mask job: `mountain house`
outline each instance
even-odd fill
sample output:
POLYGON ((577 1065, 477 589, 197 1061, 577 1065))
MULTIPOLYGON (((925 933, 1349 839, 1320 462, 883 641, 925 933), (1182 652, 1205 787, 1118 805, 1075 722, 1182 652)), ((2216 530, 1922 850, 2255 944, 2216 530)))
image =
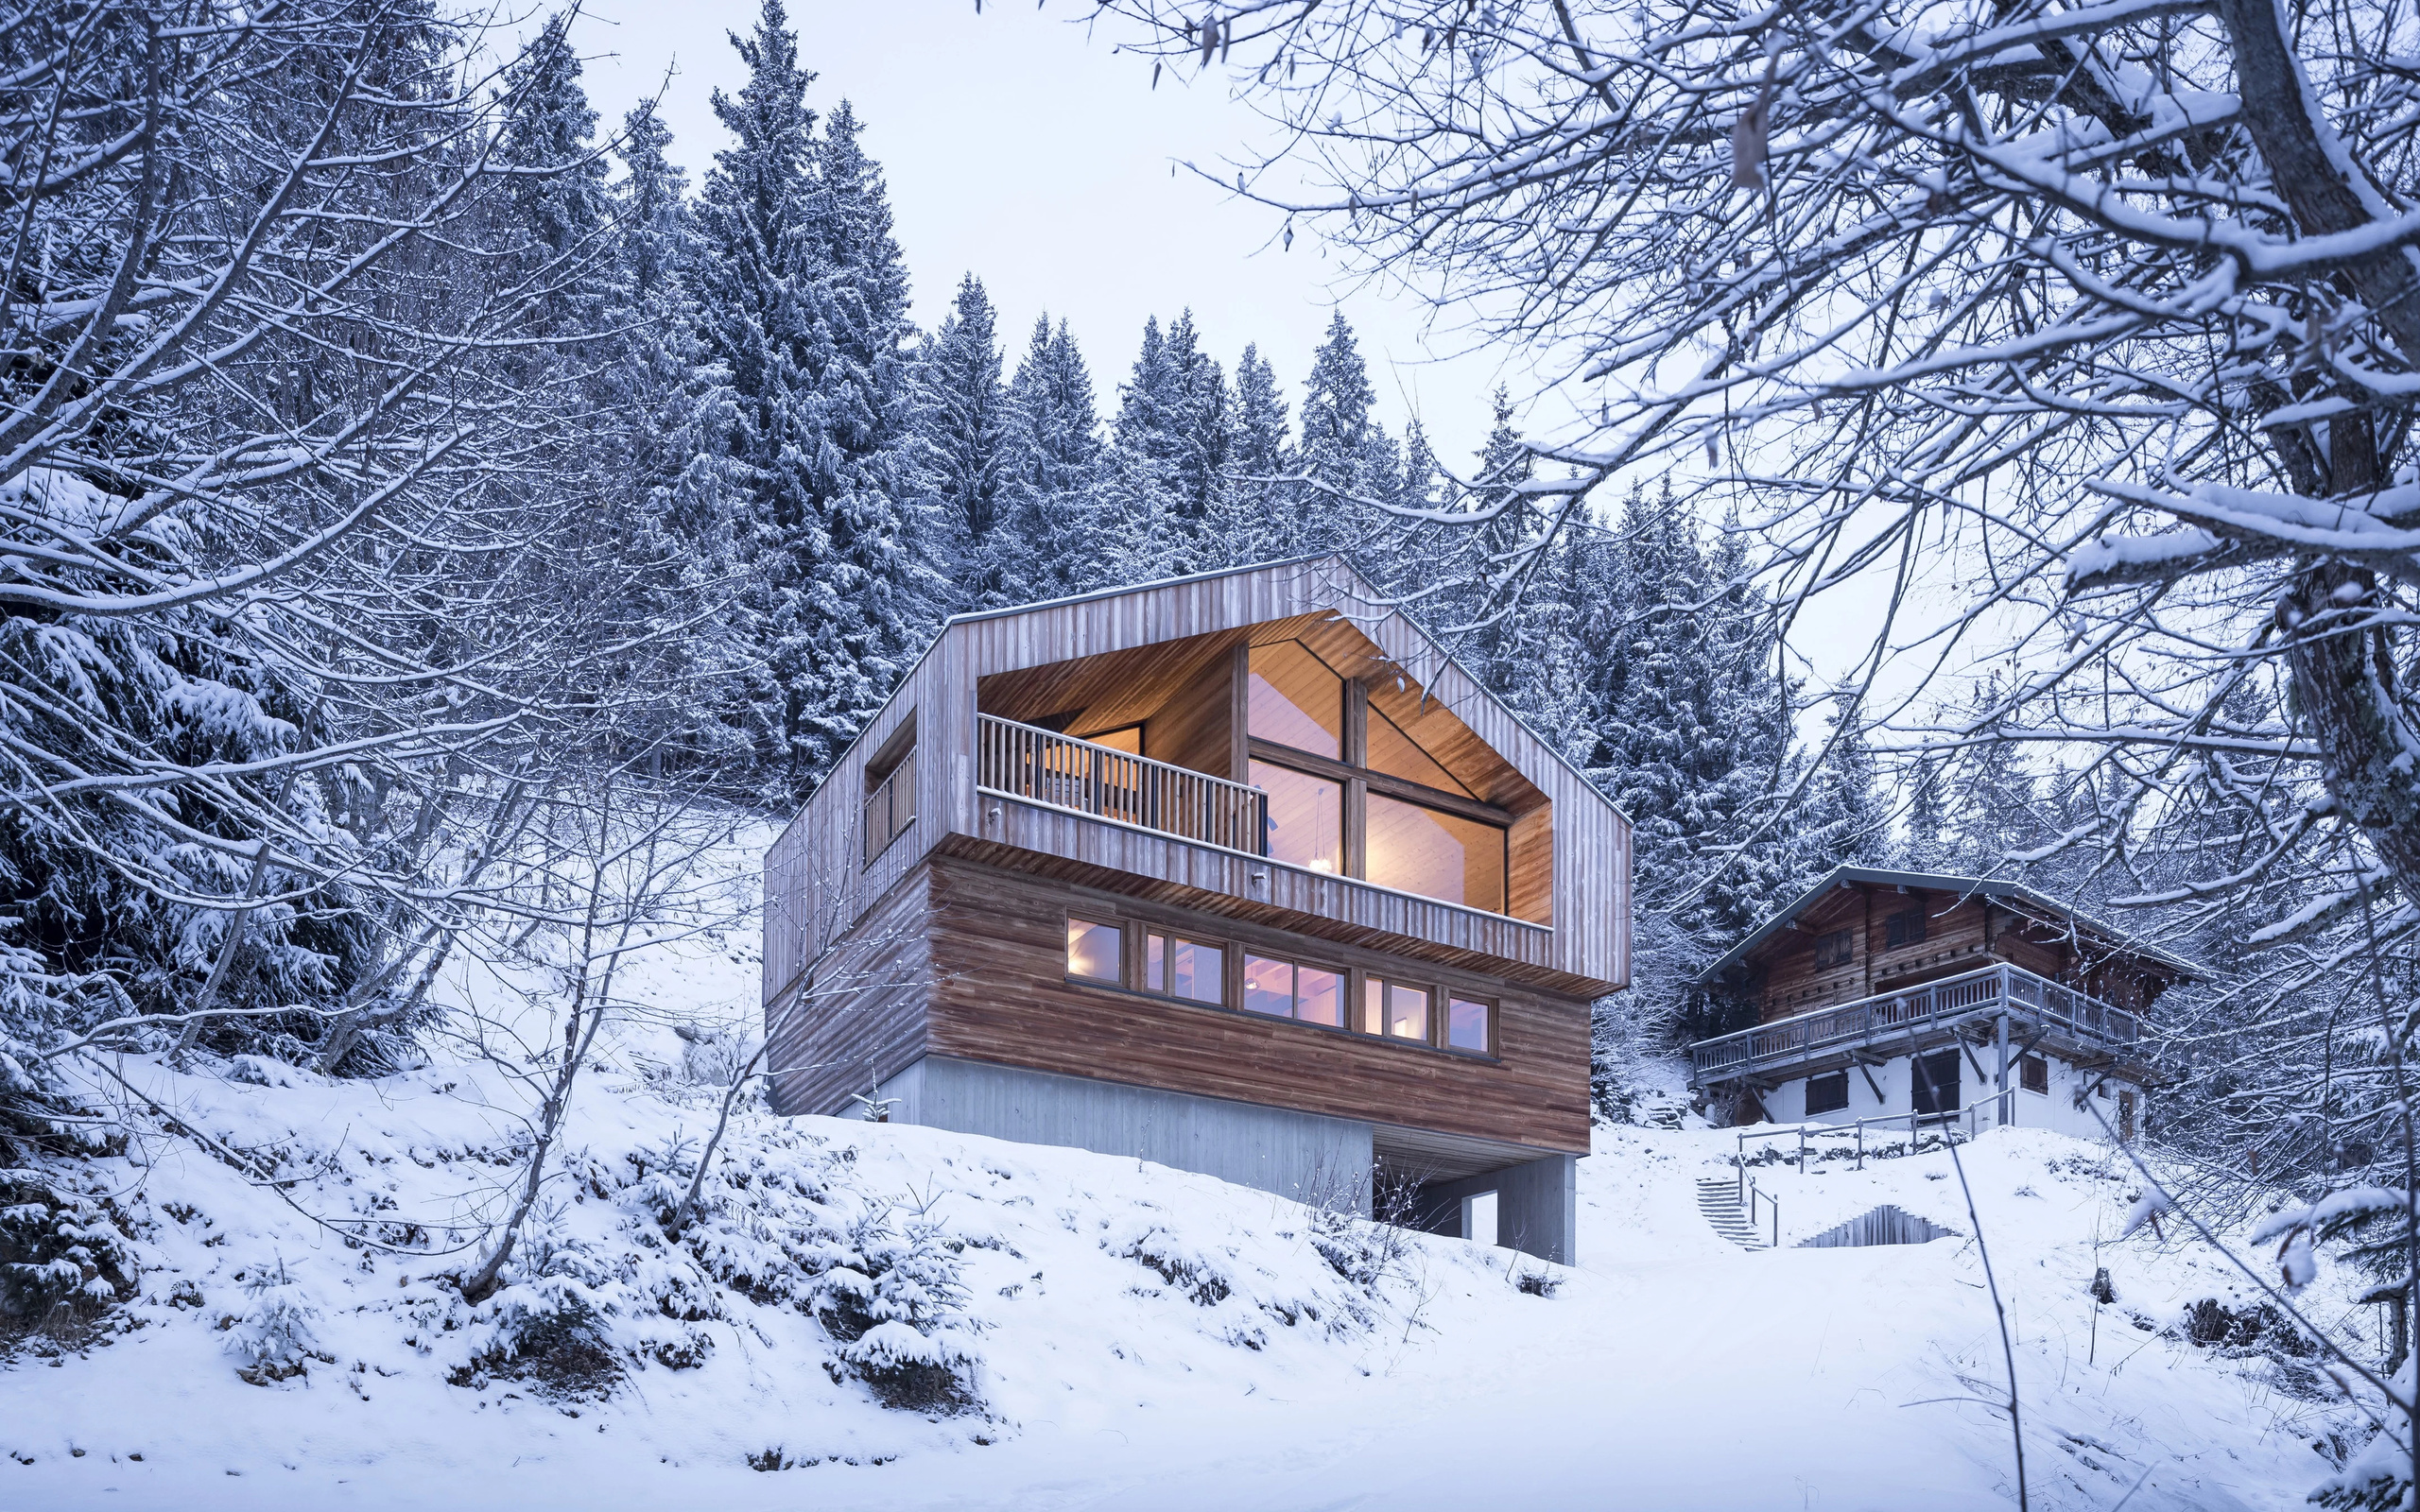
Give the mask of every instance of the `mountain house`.
POLYGON ((2190 961, 2134 938, 2058 901, 2013 882, 1841 866, 1777 913, 1701 974, 1700 985, 1754 1024, 1694 1044, 1691 1073, 1720 1116, 1738 1122, 1967 1121, 1969 1128, 2020 1124, 2092 1138, 2135 1135, 2147 1073, 2138 1054, 2143 1015, 2169 986, 2207 975, 2190 961))
POLYGON ((1478 1199, 1494 1193, 1497 1241, 1561 1263, 1573 1258, 1574 1159, 1589 1149, 1589 1002, 1627 985, 1631 833, 1614 807, 1339 558, 1322 557, 1216 573, 953 619, 774 844, 766 862, 765 1000, 772 1107, 783 1114, 859 1114, 1150 1160, 1308 1200, 1380 1211, 1434 1231, 1468 1233, 1478 1199))

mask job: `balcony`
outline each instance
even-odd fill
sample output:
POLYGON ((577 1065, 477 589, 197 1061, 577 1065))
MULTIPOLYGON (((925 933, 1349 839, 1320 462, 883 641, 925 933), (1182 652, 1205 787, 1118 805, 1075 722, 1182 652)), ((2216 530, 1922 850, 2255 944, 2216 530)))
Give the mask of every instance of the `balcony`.
POLYGON ((1317 863, 1298 865, 1269 854, 1270 795, 1264 789, 993 715, 977 715, 975 790, 982 798, 1093 821, 1200 849, 1190 857, 1152 853, 1034 828, 994 806, 983 822, 981 835, 1057 857, 1107 863, 1115 869, 1165 882, 1177 882, 1326 918, 1522 961, 1544 960, 1554 936, 1552 927, 1491 909, 1378 885, 1317 863))
POLYGON ((1265 851, 1267 796, 1262 789, 995 716, 977 715, 977 790, 1108 820, 1255 856, 1265 851))
POLYGON ((2095 1049, 2134 1045, 2141 1036, 2136 1016, 2014 966, 1997 965, 1913 988, 1795 1015, 1746 1030, 1697 1042, 1691 1047, 1692 1068, 1699 1081, 1737 1079, 1864 1048, 1903 1054, 1927 1033, 2007 1012, 2095 1049))

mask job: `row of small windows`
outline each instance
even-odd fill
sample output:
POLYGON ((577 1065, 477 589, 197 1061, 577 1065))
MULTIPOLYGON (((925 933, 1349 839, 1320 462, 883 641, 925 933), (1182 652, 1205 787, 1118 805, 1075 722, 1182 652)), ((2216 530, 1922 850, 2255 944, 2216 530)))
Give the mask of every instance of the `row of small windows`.
MULTIPOLYGON (((1919 1058, 1914 1064, 1917 1111, 1951 1111, 1959 1105, 1957 1088, 1959 1076, 1958 1056, 1955 1050, 1919 1058)), ((1849 1073, 1844 1070, 1807 1078, 1806 1085, 1806 1115, 1810 1117, 1847 1109, 1849 1103, 1849 1073)), ((2024 1091, 2047 1095, 2048 1090, 2048 1065, 2045 1057, 2027 1054, 2017 1062, 2018 1085, 2024 1091)))
MULTIPOLYGON (((1893 951, 1923 943, 1927 936, 1927 915, 1919 906, 1893 914, 1886 921, 1886 951, 1893 951)), ((1821 971, 1849 965, 1854 957, 1854 931, 1848 927, 1819 934, 1814 940, 1814 968, 1821 971)))
MULTIPOLYGON (((1493 1053, 1493 1004, 1387 976, 1237 951, 1241 1008, 1253 1014, 1484 1055, 1493 1053), (1352 980, 1359 977, 1359 1012, 1350 1013, 1352 980)), ((1067 921, 1066 973, 1073 978, 1208 1005, 1229 1006, 1227 969, 1231 947, 1156 929, 1142 929, 1139 951, 1130 971, 1124 925, 1072 917, 1067 921)))

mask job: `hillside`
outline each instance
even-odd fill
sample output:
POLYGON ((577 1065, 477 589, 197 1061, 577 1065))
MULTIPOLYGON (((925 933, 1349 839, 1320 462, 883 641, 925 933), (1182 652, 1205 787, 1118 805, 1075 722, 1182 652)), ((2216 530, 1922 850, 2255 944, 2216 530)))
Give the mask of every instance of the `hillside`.
MULTIPOLYGON (((534 1506, 1309 1508, 1338 1506, 2006 1506, 2008 1433, 1992 1408, 2000 1356, 1972 1244, 1748 1253, 1717 1238, 1695 1209, 1695 1182, 1734 1142, 1729 1132, 1603 1127, 1581 1175, 1582 1265, 1562 1272, 1460 1242, 1392 1235, 1254 1193, 1134 1161, 888 1125, 745 1115, 717 1161, 713 1217, 670 1247, 652 1215, 712 1111, 675 1076, 645 1074, 649 1037, 634 1032, 585 1091, 541 1250, 520 1280, 478 1309, 431 1280, 446 1263, 349 1248, 302 1212, 381 1216, 386 1233, 441 1250, 482 1182, 504 1176, 515 1091, 468 1065, 354 1085, 253 1064, 245 1082, 129 1062, 125 1078, 173 1116, 276 1174, 264 1185, 183 1141, 150 1139, 89 1172, 130 1239, 141 1297, 90 1347, 47 1360, 23 1349, 0 1375, 1 1504, 32 1507, 534 1506), (961 1357, 981 1406, 956 1413, 884 1409, 811 1310, 833 1272, 915 1251, 924 1232, 936 1351, 961 1357), (264 1298, 285 1300, 308 1340, 301 1374, 246 1384, 227 1341, 260 1328, 264 1298), (594 1312, 533 1365, 500 1357, 519 1317, 594 1312)), ((2326 1467, 2311 1447, 2346 1418, 2269 1361, 2193 1346, 2171 1328, 2190 1302, 2240 1290, 2216 1258, 2151 1237, 2114 1241, 2135 1187, 2098 1150, 2053 1135, 2009 1131, 1970 1148, 1966 1164, 2016 1326, 2035 1506, 2107 1508, 2143 1478, 2134 1508, 2292 1506, 2326 1467), (2111 1270, 2118 1302, 2095 1314, 2085 1291, 2097 1262, 2111 1270)), ((1970 1228, 1947 1159, 1938 1154, 1820 1174, 1757 1173, 1783 1199, 1785 1241, 1889 1200, 1963 1233, 1970 1228)), ((2320 1317, 2366 1325, 2367 1312, 2320 1300, 2320 1317)))

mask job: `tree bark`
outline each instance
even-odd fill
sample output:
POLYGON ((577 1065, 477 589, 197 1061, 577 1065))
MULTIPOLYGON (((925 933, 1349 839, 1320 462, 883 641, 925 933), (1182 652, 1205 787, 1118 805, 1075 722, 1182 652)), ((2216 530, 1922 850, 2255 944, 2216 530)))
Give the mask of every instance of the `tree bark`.
MULTIPOLYGON (((2410 900, 2420 904, 2420 742, 2397 693, 2392 637, 2377 621, 2381 603, 2375 576, 2356 566, 2324 558, 2302 568, 2276 604, 2276 621, 2285 644, 2294 710, 2322 754, 2322 777, 2346 820, 2364 831, 2410 900)), ((2217 0, 2232 45, 2247 129, 2305 235, 2356 231, 2394 209, 2330 127, 2292 49, 2285 14, 2275 0, 2217 0)), ((2411 369, 2420 369, 2420 272, 2409 249, 2398 247, 2346 264, 2343 276, 2411 369)), ((2351 503, 2374 494, 2379 483, 2375 427, 2367 412, 2340 413, 2328 422, 2329 493, 2351 503)))

